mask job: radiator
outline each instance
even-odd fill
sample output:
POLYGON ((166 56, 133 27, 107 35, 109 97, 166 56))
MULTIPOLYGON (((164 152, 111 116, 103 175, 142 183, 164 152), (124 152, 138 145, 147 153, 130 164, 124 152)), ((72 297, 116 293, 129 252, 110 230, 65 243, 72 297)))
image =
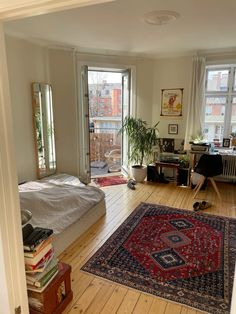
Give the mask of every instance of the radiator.
POLYGON ((227 181, 235 181, 236 179, 236 155, 222 155, 223 165, 223 171, 222 175, 218 176, 219 181, 220 180, 227 181))

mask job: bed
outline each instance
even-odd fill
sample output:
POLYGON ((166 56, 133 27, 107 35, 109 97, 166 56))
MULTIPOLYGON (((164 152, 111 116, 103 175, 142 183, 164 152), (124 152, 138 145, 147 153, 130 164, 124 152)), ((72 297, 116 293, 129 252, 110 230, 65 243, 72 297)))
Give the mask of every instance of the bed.
POLYGON ((104 192, 98 188, 93 186, 86 186, 80 182, 78 178, 65 174, 60 174, 52 176, 40 180, 27 182, 23 184, 19 185, 20 203, 21 209, 26 209, 32 211, 32 218, 30 222, 33 226, 37 226, 54 229, 54 245, 55 253, 57 256, 77 238, 101 217, 105 214, 106 210, 104 196, 105 198, 104 192))

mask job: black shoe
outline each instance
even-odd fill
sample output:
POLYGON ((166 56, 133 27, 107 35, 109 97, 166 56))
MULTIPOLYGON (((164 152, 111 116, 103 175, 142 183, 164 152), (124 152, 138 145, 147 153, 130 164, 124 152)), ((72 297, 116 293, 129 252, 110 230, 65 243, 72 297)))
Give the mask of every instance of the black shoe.
POLYGON ((136 189, 134 184, 130 181, 128 181, 127 185, 130 189, 135 190, 136 189))
POLYGON ((134 185, 138 184, 137 183, 134 179, 129 179, 128 183, 129 182, 130 182, 134 185))

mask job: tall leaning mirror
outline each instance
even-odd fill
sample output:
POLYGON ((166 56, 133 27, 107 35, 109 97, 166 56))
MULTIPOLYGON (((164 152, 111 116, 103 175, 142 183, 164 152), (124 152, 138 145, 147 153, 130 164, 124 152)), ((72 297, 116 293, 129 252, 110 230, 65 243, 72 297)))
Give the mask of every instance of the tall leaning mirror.
POLYGON ((50 175, 56 172, 56 164, 55 143, 54 130, 53 113, 52 92, 52 88, 50 84, 34 82, 32 85, 33 112, 34 133, 36 153, 37 167, 37 174, 38 178, 42 178, 46 176, 50 175))

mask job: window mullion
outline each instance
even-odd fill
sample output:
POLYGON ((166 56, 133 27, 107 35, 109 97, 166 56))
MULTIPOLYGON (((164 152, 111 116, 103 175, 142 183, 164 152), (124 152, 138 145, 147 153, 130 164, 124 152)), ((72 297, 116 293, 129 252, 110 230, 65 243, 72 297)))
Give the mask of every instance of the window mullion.
POLYGON ((232 104, 233 87, 234 81, 234 67, 231 67, 229 75, 229 88, 227 100, 225 114, 224 131, 224 137, 229 137, 229 136, 231 132, 231 122, 232 104))

